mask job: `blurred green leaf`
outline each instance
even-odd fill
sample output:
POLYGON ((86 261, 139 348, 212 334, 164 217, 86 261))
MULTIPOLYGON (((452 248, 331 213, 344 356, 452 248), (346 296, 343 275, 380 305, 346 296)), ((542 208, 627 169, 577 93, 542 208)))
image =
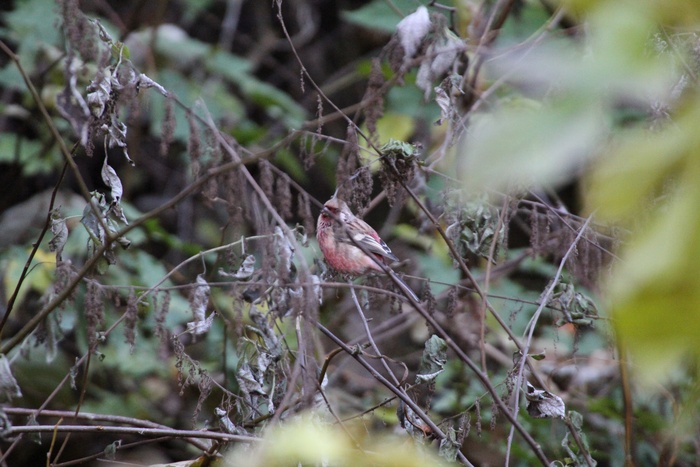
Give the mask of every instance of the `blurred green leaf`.
MULTIPOLYGON (((497 39, 497 44, 502 43, 508 44, 517 41, 519 42, 527 39, 541 28, 549 18, 550 14, 546 10, 541 2, 524 2, 516 14, 509 15, 500 32, 497 39)), ((465 9, 466 2, 459 2, 461 7, 465 9)))
POLYGON ((659 133, 633 132, 625 136, 595 168, 589 183, 588 198, 591 209, 598 209, 602 218, 619 222, 633 231, 622 251, 622 257, 607 284, 614 307, 616 322, 623 339, 644 366, 646 376, 652 378, 687 351, 700 355, 696 337, 700 331, 700 270, 697 259, 700 255, 700 213, 697 208, 700 202, 700 141, 697 135, 696 124, 700 110, 700 101, 695 100, 690 110, 679 116, 675 125, 669 126, 659 133))
POLYGON ((400 87, 392 87, 389 92, 386 98, 386 108, 392 112, 402 114, 427 121, 431 123, 437 121, 440 116, 440 109, 432 98, 426 102, 420 89, 412 84, 400 87))
MULTIPOLYGON (((0 28, 0 34, 18 45, 17 54, 24 68, 31 74, 36 66, 40 66, 40 62, 36 60, 38 54, 43 47, 57 45, 62 37, 61 31, 53 25, 60 23, 56 11, 56 4, 51 0, 25 0, 16 2, 15 9, 2 13, 2 22, 4 26, 0 28)), ((0 83, 19 89, 25 87, 24 82, 18 72, 9 70, 17 70, 12 62, 8 62, 0 78, 0 83)))
MULTIPOLYGON (((41 295, 52 285, 54 278, 54 274, 56 263, 55 255, 48 250, 38 249, 30 266, 29 271, 23 282, 16 299, 16 303, 20 304, 31 290, 41 295)), ((24 267, 24 263, 29 253, 28 249, 16 247, 12 249, 15 254, 7 255, 3 265, 3 281, 4 297, 10 297, 18 283, 24 267)))
POLYGON ((700 19, 700 10, 698 10, 695 0, 636 0, 632 2, 614 2, 610 0, 560 0, 560 2, 568 6, 570 11, 574 11, 578 13, 592 12, 603 9, 614 3, 618 4, 620 8, 624 8, 631 12, 638 11, 643 12, 651 18, 656 18, 661 21, 669 23, 677 23, 685 25, 696 25, 700 19))
POLYGON ((333 465, 347 464, 348 459, 352 459, 351 465, 361 467, 387 467, 391 466, 414 467, 430 465, 435 466, 447 465, 430 451, 412 443, 406 443, 405 438, 377 438, 370 436, 361 438, 363 431, 349 426, 345 429, 353 431, 356 439, 362 439, 363 449, 356 449, 350 437, 343 431, 326 424, 315 423, 307 417, 295 419, 268 431, 261 443, 245 449, 238 448, 227 454, 227 461, 250 467, 267 467, 284 466, 300 464, 309 465, 321 462, 333 465))
POLYGON ((397 23, 405 16, 412 13, 417 7, 416 2, 411 0, 395 0, 390 3, 383 0, 374 0, 357 9, 343 12, 342 16, 345 20, 360 26, 370 29, 374 29, 388 33, 395 32, 397 23))
POLYGON ((648 39, 655 30, 653 20, 641 11, 610 3, 590 17, 590 53, 570 41, 562 40, 549 41, 523 52, 518 51, 506 53, 491 64, 493 72, 510 77, 534 94, 550 93, 539 109, 507 106, 501 105, 496 111, 476 117, 461 149, 459 173, 470 190, 517 190, 534 186, 555 185, 567 180, 595 155, 596 149, 607 137, 611 119, 608 115, 613 103, 624 100, 647 102, 665 97, 680 77, 669 56, 649 53, 648 39))
POLYGON ((31 176, 51 173, 57 169, 63 161, 63 158, 55 147, 44 148, 42 143, 38 140, 26 138, 19 134, 15 133, 0 133, 0 163, 16 164, 21 168, 23 176, 31 176))
POLYGON ((559 184, 570 178, 572 173, 591 157, 596 146, 606 134, 606 129, 602 122, 602 116, 599 111, 582 102, 562 101, 551 105, 544 106, 537 111, 529 109, 503 109, 475 119, 469 135, 461 146, 458 171, 468 190, 478 192, 493 190, 502 191, 518 191, 535 186, 546 186, 559 184))

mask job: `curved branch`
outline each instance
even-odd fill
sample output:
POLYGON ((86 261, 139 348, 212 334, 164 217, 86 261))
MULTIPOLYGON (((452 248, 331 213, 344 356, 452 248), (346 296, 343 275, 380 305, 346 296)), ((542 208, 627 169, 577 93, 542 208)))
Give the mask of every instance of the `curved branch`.
POLYGON ((144 436, 163 436, 171 438, 187 438, 210 439, 225 442, 261 442, 260 438, 249 436, 231 434, 211 431, 189 430, 182 430, 163 428, 129 427, 94 425, 32 425, 28 426, 16 426, 10 427, 7 431, 9 436, 26 433, 98 433, 121 434, 144 436))

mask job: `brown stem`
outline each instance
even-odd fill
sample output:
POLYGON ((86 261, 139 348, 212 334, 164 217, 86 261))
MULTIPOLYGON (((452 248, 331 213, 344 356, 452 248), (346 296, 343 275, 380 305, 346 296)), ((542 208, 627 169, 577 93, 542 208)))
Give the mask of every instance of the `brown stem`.
MULTIPOLYGON (((441 439, 445 439, 446 435, 442 431, 405 392, 398 387, 394 385, 374 369, 360 354, 349 347, 341 340, 321 324, 317 322, 316 325, 319 329, 324 334, 367 370, 371 375, 385 386, 414 411, 419 418, 428 425, 434 435, 441 439)), ((458 454, 461 462, 469 466, 473 466, 460 451, 458 454)))
MULTIPOLYGON (((12 311, 20 289, 28 273, 32 261, 36 254, 41 243, 51 224, 51 213, 55 204, 55 200, 60 186, 67 170, 68 164, 66 163, 63 168, 58 180, 52 192, 48 208, 46 221, 37 239, 34 243, 31 251, 28 257, 16 286, 8 302, 6 310, 0 322, 0 337, 8 319, 12 311)), ((73 148, 72 152, 76 150, 77 144, 73 148)))

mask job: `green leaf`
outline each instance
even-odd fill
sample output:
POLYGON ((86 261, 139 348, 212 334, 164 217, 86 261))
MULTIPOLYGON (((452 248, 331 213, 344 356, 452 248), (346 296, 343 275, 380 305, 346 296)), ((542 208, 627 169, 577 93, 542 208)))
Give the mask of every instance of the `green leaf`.
POLYGON ((342 12, 341 16, 344 20, 369 29, 374 29, 388 33, 392 33, 396 31, 396 26, 403 17, 413 12, 416 8, 416 2, 411 0, 396 0, 392 2, 387 2, 383 0, 374 0, 355 10, 342 12))
MULTIPOLYGON (((31 290, 42 294, 53 284, 55 267, 55 256, 51 253, 43 249, 38 249, 30 266, 29 271, 24 280, 16 298, 16 303, 21 304, 31 290)), ((10 297, 19 281, 23 270, 25 261, 29 251, 23 248, 15 247, 11 250, 13 253, 7 261, 2 264, 4 270, 3 279, 2 277, 5 296, 10 297)))
POLYGON ((14 133, 0 133, 0 162, 10 164, 17 164, 21 167, 23 175, 28 176, 50 174, 59 167, 63 159, 61 155, 58 151, 53 149, 43 150, 42 145, 40 141, 26 138, 14 133))
MULTIPOLYGON (((46 45, 57 45, 62 37, 60 30, 54 26, 59 22, 56 13, 56 4, 51 0, 27 0, 16 2, 14 10, 4 13, 2 23, 7 26, 0 28, 0 34, 18 45, 17 53, 23 66, 27 71, 31 76, 34 66, 40 66, 35 59, 40 49, 46 45)), ((24 88, 24 83, 20 80, 19 87, 24 88)), ((13 64, 7 66, 14 68, 13 64)))
POLYGON ((459 149, 458 173, 469 191, 480 192, 495 190, 506 191, 517 191, 535 186, 557 185, 563 182, 593 154, 593 150, 607 133, 600 112, 581 101, 560 101, 537 110, 518 108, 505 108, 476 119, 468 136, 459 149))
POLYGON ((591 177, 588 199, 590 208, 599 210, 601 217, 618 222, 631 230, 631 235, 620 253, 622 258, 615 266, 611 278, 605 282, 614 312, 615 322, 625 345, 629 347, 638 366, 645 368, 640 374, 653 380, 672 367, 671 363, 688 352, 700 355, 697 336, 700 331, 700 270, 697 259, 700 255, 700 180, 700 138, 696 130, 700 107, 700 100, 690 101, 690 110, 680 115, 673 124, 656 133, 634 132, 625 136, 617 146, 613 145, 608 155, 595 169, 591 177))

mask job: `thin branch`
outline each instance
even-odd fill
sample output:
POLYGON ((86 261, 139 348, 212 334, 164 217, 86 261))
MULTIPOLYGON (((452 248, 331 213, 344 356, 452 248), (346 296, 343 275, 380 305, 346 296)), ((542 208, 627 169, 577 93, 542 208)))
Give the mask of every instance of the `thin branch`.
MULTIPOLYGON (((86 462, 106 457, 104 449, 100 452, 87 456, 59 463, 52 463, 49 467, 67 467, 77 465, 84 465, 86 462)), ((123 443, 116 445, 112 444, 112 447, 114 447, 115 451, 123 451, 148 444, 152 444, 170 440, 170 437, 158 437, 150 439, 137 441, 130 443, 123 443)), ((121 464, 112 463, 111 466, 116 467, 121 464)))
MULTIPOLYGON (((48 208, 47 217, 43 227, 37 239, 34 243, 14 290, 9 300, 4 314, 0 323, 0 337, 7 321, 12 311, 20 289, 28 273, 32 261, 35 256, 44 237, 48 230, 51 223, 51 214, 53 210, 58 190, 65 176, 69 164, 65 163, 58 180, 56 183, 52 192, 48 208)), ((77 144, 73 148, 72 152, 77 148, 77 144)))
MULTIPOLYGON (((508 207, 508 198, 504 198, 503 204, 500 211, 497 225, 494 231, 487 259, 483 290, 484 296, 488 297, 492 270, 492 265, 495 261, 496 249, 498 244, 502 239, 499 238, 500 232, 504 224, 506 214, 508 207)), ((479 312, 480 326, 479 344, 480 344, 481 359, 482 371, 487 372, 486 362, 485 341, 486 317, 486 300, 482 300, 479 312)))
POLYGON ((364 327, 367 338, 372 348, 384 367, 388 374, 392 379, 397 388, 400 384, 399 381, 387 363, 383 355, 377 346, 374 340, 367 321, 354 289, 351 284, 350 290, 352 299, 359 314, 364 327))
POLYGON ((7 431, 8 436, 29 433, 50 433, 54 432, 61 433, 101 433, 146 436, 163 436, 171 438, 183 438, 210 439, 225 442, 236 442, 253 443, 261 441, 262 439, 251 436, 238 435, 218 432, 195 430, 181 430, 165 428, 126 427, 97 425, 32 425, 28 426, 16 426, 10 427, 7 431))
POLYGON ((168 201, 138 218, 112 235, 107 237, 102 245, 97 248, 93 256, 89 258, 77 274, 57 296, 35 315, 14 335, 4 343, 0 349, 0 353, 6 354, 18 345, 54 310, 67 299, 76 287, 96 264, 116 240, 153 218, 170 209, 205 185, 211 178, 221 175, 229 171, 237 169, 246 164, 257 162, 260 157, 254 156, 238 161, 229 162, 213 169, 209 169, 203 176, 193 182, 168 201))
MULTIPOLYGON (((169 429, 167 426, 146 420, 123 416, 82 412, 76 414, 72 411, 56 410, 44 410, 40 412, 35 409, 16 407, 6 407, 2 409, 6 414, 13 415, 23 415, 36 417, 40 415, 46 417, 75 417, 76 419, 94 422, 103 422, 149 428, 169 429)), ((208 449, 208 446, 199 442, 197 438, 185 439, 199 449, 204 450, 208 449)))
MULTIPOLYGON (((394 385, 375 370, 373 366, 368 362, 357 352, 348 346, 330 331, 317 321, 316 325, 321 332, 353 358, 368 371, 371 375, 385 386, 414 411, 419 418, 428 425, 432 433, 442 440, 447 436, 443 432, 404 391, 394 385)), ((460 451, 458 455, 462 463, 468 466, 473 466, 460 451)))
MULTIPOLYGON (((541 297, 539 306, 528 324, 529 331, 521 354, 521 358, 519 362, 515 385, 516 390, 514 398, 514 402, 513 413, 516 418, 519 411, 520 395, 520 390, 522 385, 523 375, 526 359, 528 355, 537 322, 546 305, 550 300, 558 283, 568 258, 574 251, 578 243, 585 233, 592 218, 592 214, 581 227, 575 239, 569 247, 566 253, 560 262, 558 270, 544 293, 541 297)), ((511 428, 508 439, 506 458, 506 465, 508 465, 510 456, 513 436, 513 426, 511 428)), ((588 452, 584 449, 583 445, 579 445, 580 450, 584 454, 589 467, 593 467, 593 462, 588 452)))
MULTIPOLYGON (((487 375, 473 362, 429 312, 410 296, 408 298, 415 310, 435 329, 439 336, 445 340, 447 344, 478 378, 489 393, 499 409, 512 424, 531 448, 543 465, 549 465, 549 461, 539 445, 530 434, 520 423, 500 397, 487 375)), ((470 281, 480 297, 495 318, 512 339, 519 349, 523 348, 510 329, 490 304, 487 296, 481 288, 454 245, 436 219, 413 191, 406 185, 404 180, 399 177, 399 182, 411 197, 429 218, 447 245, 453 257, 458 263, 460 268, 470 281)), ((541 380, 532 366, 534 375, 541 380)), ((400 286, 400 281, 393 279, 400 286)))

